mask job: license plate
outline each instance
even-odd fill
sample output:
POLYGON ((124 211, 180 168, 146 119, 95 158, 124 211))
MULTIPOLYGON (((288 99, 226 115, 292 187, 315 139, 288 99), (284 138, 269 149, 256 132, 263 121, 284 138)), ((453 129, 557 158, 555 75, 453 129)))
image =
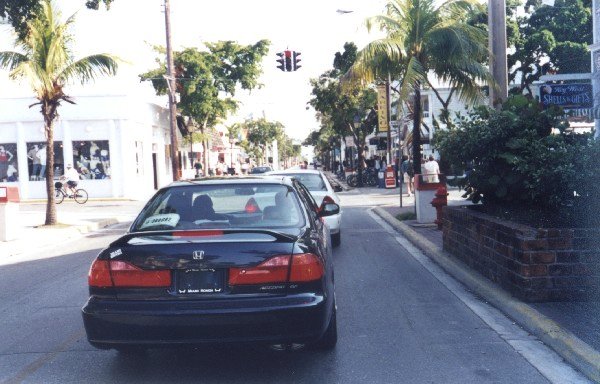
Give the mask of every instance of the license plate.
POLYGON ((179 294, 204 294, 219 293, 223 291, 224 283, 224 270, 214 269, 188 269, 186 270, 179 271, 177 281, 177 290, 179 294))

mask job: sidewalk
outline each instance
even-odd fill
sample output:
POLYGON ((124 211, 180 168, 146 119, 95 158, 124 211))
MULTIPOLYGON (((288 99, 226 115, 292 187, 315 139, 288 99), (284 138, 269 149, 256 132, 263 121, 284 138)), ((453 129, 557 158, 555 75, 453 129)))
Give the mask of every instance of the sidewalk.
MULTIPOLYGON (((600 302, 571 302, 525 303, 514 298, 493 283, 447 253, 443 249, 442 232, 434 225, 422 225, 413 220, 400 221, 396 219, 397 215, 415 210, 412 205, 401 208, 397 206, 375 207, 375 212, 457 280, 511 318, 524 328, 555 350, 558 354, 592 380, 600 383, 600 302)), ((450 193, 449 205, 460 205, 463 199, 450 199, 454 194, 450 193)))
POLYGON ((44 226, 46 203, 41 201, 28 201, 19 203, 19 213, 14 225, 18 226, 16 238, 8 241, 0 241, 0 262, 7 262, 9 258, 16 259, 20 256, 37 253, 46 248, 82 237, 86 234, 114 224, 123 223, 132 221, 143 206, 144 202, 127 200, 103 199, 94 200, 90 199, 86 204, 80 205, 73 202, 65 202, 57 206, 57 225, 50 227, 44 226))

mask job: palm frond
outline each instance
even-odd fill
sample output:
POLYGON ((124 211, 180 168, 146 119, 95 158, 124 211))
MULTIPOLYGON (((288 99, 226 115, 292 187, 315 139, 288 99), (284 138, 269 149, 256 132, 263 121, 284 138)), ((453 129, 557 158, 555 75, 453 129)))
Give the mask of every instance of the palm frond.
POLYGON ((427 74, 426 70, 416 57, 411 57, 408 62, 406 67, 406 71, 403 80, 400 85, 400 100, 409 100, 410 94, 414 92, 415 88, 420 87, 420 84, 425 82, 427 74))
POLYGON ((400 63, 404 61, 405 55, 403 48, 396 39, 391 38, 387 38, 374 41, 366 45, 362 50, 357 53, 357 57, 355 63, 343 79, 361 79, 368 83, 379 77, 383 74, 387 75, 393 66, 397 67, 400 63))
POLYGON ((9 51, 0 52, 0 67, 9 71, 13 71, 16 67, 22 63, 27 61, 27 56, 17 52, 9 51))
POLYGON ((63 84, 71 82, 75 79, 79 80, 83 84, 94 79, 100 75, 115 75, 120 61, 117 57, 107 54, 97 54, 95 55, 87 56, 72 63, 62 70, 57 77, 63 84))

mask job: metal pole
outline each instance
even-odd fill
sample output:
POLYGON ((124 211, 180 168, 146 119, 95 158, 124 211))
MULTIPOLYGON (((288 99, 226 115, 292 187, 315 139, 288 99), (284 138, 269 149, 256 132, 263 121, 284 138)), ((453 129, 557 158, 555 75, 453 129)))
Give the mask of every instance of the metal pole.
POLYGON ((178 155, 178 143, 176 129, 177 129, 176 104, 175 95, 176 91, 176 87, 173 56, 171 42, 170 13, 170 0, 164 0, 165 16, 166 42, 168 79, 167 77, 169 93, 170 130, 171 152, 171 157, 173 181, 178 181, 181 177, 181 172, 178 155))
POLYGON ((489 87, 489 103, 492 108, 500 109, 503 102, 507 100, 508 96, 508 80, 507 57, 506 51, 507 49, 506 26, 506 4, 505 0, 488 0, 488 16, 489 38, 489 48, 491 53, 490 62, 490 69, 496 84, 489 87))

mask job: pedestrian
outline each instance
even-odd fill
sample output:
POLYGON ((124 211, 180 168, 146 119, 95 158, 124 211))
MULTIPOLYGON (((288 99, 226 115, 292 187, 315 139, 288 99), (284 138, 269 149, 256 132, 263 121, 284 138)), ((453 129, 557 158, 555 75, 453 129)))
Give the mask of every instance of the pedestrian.
POLYGON ((427 162, 425 163, 423 167, 424 171, 424 176, 425 174, 427 178, 427 182, 432 183, 438 183, 439 179, 438 175, 440 174, 439 165, 432 155, 430 155, 427 162))
POLYGON ((194 165, 195 171, 195 177, 198 178, 202 176, 202 166, 200 162, 196 162, 194 165))
POLYGON ((409 197, 412 196, 414 189, 413 180, 414 174, 414 170, 412 162, 407 155, 403 155, 402 157, 401 170, 405 183, 407 187, 407 193, 409 197))

